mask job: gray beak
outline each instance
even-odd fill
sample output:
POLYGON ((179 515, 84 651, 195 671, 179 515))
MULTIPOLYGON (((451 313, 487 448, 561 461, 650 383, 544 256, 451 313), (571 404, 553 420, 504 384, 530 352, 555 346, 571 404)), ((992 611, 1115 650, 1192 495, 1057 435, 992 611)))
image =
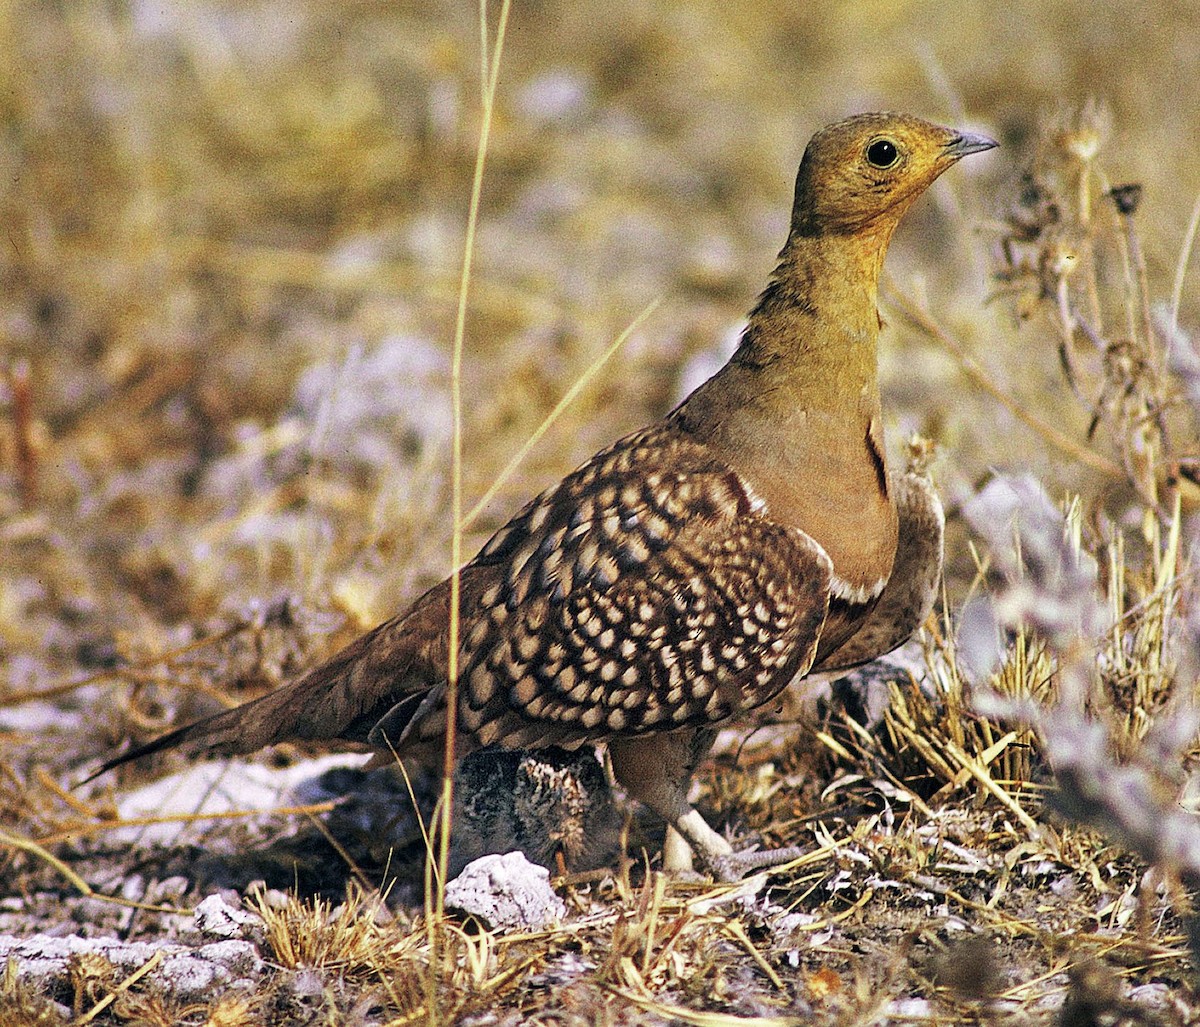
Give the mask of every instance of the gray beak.
POLYGON ((955 159, 959 159, 968 155, 992 149, 1000 145, 994 140, 981 134, 965 132, 959 132, 950 142, 945 145, 943 153, 955 159))

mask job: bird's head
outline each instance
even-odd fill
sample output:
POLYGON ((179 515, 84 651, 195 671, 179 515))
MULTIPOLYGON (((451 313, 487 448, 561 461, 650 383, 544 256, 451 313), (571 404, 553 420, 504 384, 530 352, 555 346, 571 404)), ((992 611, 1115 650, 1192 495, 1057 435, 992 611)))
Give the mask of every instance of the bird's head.
POLYGON ((993 148, 998 143, 982 135, 945 128, 909 115, 889 113, 860 114, 826 127, 813 136, 806 149, 797 177, 792 231, 804 236, 864 232, 878 225, 887 236, 911 203, 939 176, 964 156, 993 148))

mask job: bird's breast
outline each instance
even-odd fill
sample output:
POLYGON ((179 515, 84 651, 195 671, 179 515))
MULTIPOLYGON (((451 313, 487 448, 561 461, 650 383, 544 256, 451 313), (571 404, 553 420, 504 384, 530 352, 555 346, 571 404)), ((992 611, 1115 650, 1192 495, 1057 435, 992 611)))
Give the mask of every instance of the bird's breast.
POLYGON ((770 454, 744 452, 737 468, 752 492, 762 500, 764 514, 772 520, 805 532, 822 546, 834 565, 831 598, 851 604, 868 605, 877 598, 889 578, 895 558, 898 533, 897 513, 889 491, 887 469, 877 418, 871 417, 827 431, 819 418, 807 417, 804 430, 770 454))

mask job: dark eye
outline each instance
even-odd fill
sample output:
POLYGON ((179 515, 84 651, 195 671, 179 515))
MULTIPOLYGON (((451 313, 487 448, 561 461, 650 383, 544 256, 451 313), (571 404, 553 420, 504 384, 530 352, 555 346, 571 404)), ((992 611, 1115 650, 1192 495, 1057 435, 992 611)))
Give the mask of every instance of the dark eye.
POLYGON ((899 154, 896 145, 888 139, 880 139, 873 142, 867 147, 866 154, 868 162, 874 167, 883 169, 890 167, 897 161, 899 154))

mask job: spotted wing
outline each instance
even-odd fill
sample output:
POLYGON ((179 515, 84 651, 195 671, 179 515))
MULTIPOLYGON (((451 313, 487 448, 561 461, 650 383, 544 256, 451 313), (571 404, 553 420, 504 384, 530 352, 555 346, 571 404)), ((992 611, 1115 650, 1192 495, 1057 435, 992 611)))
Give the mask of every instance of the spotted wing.
POLYGON ((685 436, 660 427, 623 440, 535 499, 492 539, 472 564, 498 570, 464 609, 459 708, 459 729, 475 743, 532 746, 659 731, 719 721, 766 702, 812 661, 827 608, 831 565, 823 550, 803 533, 773 523, 756 512, 754 499, 736 473, 685 436))

